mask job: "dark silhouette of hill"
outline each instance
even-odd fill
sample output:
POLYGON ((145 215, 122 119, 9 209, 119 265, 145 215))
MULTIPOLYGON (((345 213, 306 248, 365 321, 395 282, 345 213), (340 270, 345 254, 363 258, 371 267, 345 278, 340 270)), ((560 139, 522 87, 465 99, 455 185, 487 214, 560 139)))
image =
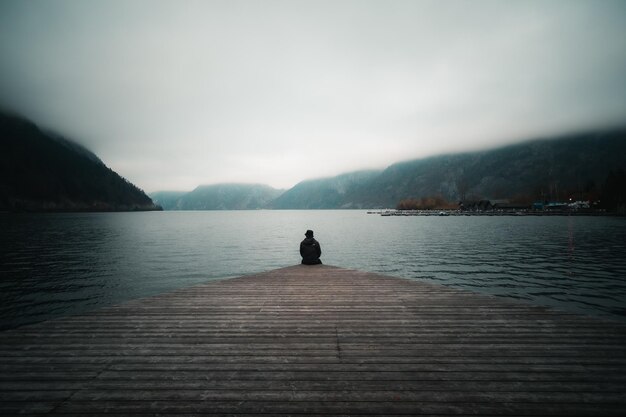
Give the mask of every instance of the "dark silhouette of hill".
POLYGON ((200 186, 188 193, 168 192, 161 192, 153 193, 151 197, 166 210, 246 210, 267 208, 270 203, 284 191, 275 189, 266 185, 254 184, 218 184, 200 186))
POLYGON ((145 193, 110 169, 94 154, 85 148, 56 134, 45 132, 26 119, 0 112, 0 210, 17 211, 109 211, 154 210, 159 209, 145 193))

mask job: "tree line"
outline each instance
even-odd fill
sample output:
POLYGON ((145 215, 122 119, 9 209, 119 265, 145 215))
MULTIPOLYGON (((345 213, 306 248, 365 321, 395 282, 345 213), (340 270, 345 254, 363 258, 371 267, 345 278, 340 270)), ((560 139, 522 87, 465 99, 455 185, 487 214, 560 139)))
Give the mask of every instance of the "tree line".
MULTIPOLYGON (((542 189, 538 189, 531 195, 514 195, 508 200, 512 203, 531 205, 536 201, 548 202, 552 199, 567 201, 589 201, 593 203, 593 207, 611 212, 626 214, 626 170, 620 169, 610 171, 604 183, 598 188, 593 181, 588 181, 584 186, 576 189, 571 188, 554 191, 547 192, 542 189)), ((460 202, 452 202, 439 195, 416 198, 406 198, 397 203, 396 210, 442 210, 458 208, 460 202)), ((479 196, 472 196, 470 200, 482 200, 486 198, 479 196)), ((556 185, 552 188, 557 189, 556 185)))

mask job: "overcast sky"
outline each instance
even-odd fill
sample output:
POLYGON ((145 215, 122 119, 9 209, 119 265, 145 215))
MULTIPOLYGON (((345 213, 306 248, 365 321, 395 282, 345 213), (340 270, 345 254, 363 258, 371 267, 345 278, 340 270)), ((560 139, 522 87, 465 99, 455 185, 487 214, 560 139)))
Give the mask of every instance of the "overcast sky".
POLYGON ((529 138, 626 123, 626 1, 589 0, 541 1, 340 1, 181 1, 82 0, 16 1, 0 0, 0 107, 9 108, 90 148, 110 167, 146 191, 194 189, 197 185, 225 182, 252 182, 287 188, 304 179, 327 176, 364 168, 382 168, 394 162, 436 154, 497 146, 529 138))

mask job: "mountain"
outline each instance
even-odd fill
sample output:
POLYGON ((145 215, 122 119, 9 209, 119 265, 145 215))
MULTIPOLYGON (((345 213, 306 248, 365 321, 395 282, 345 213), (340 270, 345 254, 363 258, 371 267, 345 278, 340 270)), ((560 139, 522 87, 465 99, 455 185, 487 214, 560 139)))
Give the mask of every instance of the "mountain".
POLYGON ((149 195, 155 203, 161 207, 165 210, 174 210, 181 209, 177 206, 178 204, 178 200, 188 192, 174 191, 160 191, 158 192, 150 193, 149 195))
POLYGON ((165 210, 246 210, 268 208, 266 207, 284 191, 275 189, 266 185, 256 184, 218 184, 200 186, 188 193, 166 192, 161 192, 153 193, 152 196, 158 204, 162 205, 165 210))
POLYGON ((375 179, 381 171, 369 170, 367 171, 359 171, 340 175, 336 177, 308 180, 299 183, 284 193, 270 204, 272 208, 281 209, 322 209, 345 208, 365 208, 361 201, 351 201, 349 197, 355 189, 365 187, 375 179))
POLYGON ((530 141, 485 151, 442 155, 396 163, 381 171, 359 171, 328 178, 305 180, 284 192, 260 185, 220 185, 199 187, 190 193, 182 195, 159 193, 151 194, 166 209, 235 209, 258 208, 289 209, 384 208, 394 208, 403 200, 435 197, 455 204, 459 201, 487 199, 508 200, 527 203, 539 200, 563 201, 569 199, 617 198, 622 201, 623 188, 626 166, 626 128, 608 131, 587 133, 557 138, 530 141))
POLYGON ((537 140, 481 152, 445 155, 399 163, 390 166, 365 187, 353 191, 348 197, 369 207, 394 207, 401 199, 439 196, 452 201, 471 199, 562 200, 570 197, 577 198, 583 194, 597 193, 611 172, 626 168, 626 129, 605 132, 582 134, 548 140, 537 140))
POLYGON ((154 210, 159 209, 145 193, 110 169, 94 154, 80 145, 58 135, 44 131, 28 120, 4 113, 0 113, 0 210, 19 211, 109 211, 154 210))

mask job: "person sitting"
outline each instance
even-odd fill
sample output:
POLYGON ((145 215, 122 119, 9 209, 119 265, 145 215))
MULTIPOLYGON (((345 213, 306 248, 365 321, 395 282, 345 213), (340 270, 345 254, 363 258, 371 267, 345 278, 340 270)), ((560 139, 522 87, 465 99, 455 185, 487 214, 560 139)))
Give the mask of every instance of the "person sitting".
POLYGON ((314 234, 312 230, 307 230, 305 234, 306 238, 301 242, 300 247, 300 253, 302 257, 302 264, 311 265, 322 264, 320 259, 321 253, 321 248, 319 243, 313 236, 314 234))

